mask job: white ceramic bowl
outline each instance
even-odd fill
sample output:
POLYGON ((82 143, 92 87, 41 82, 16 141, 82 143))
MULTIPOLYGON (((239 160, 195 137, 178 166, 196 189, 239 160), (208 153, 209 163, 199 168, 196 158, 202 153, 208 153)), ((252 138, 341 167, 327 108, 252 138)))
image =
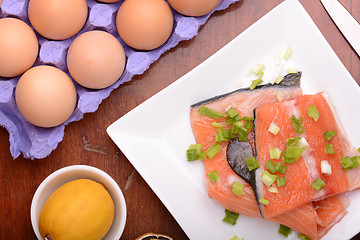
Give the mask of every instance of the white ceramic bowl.
POLYGON ((126 219, 126 205, 124 197, 117 183, 107 174, 101 170, 94 167, 83 165, 73 165, 57 170, 46 178, 39 186, 34 195, 31 206, 31 220, 33 229, 38 239, 43 240, 40 234, 38 226, 40 214, 43 206, 50 195, 57 189, 66 183, 73 180, 85 178, 93 180, 102 183, 106 188, 110 194, 114 202, 115 208, 114 220, 111 227, 103 239, 104 240, 114 240, 120 238, 124 230, 126 219))

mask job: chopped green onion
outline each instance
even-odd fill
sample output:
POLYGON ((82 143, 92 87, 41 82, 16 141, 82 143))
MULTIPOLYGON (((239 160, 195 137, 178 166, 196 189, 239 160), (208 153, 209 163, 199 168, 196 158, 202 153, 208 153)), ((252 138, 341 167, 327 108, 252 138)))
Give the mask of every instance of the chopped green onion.
POLYGON ((280 226, 278 232, 279 233, 284 236, 287 237, 288 237, 288 236, 291 232, 292 231, 291 228, 288 227, 284 225, 280 224, 280 226))
POLYGON ((272 160, 268 160, 266 164, 265 163, 265 167, 272 173, 275 173, 276 171, 276 165, 272 160))
POLYGON ((257 79, 252 81, 252 82, 250 86, 250 90, 254 90, 256 87, 258 85, 264 81, 261 79, 261 77, 257 79))
POLYGON ((288 164, 295 163, 300 157, 303 151, 300 147, 296 146, 289 145, 291 146, 287 146, 284 156, 284 163, 288 164))
POLYGON ((269 128, 268 131, 275 135, 277 135, 277 134, 280 130, 280 128, 276 125, 273 123, 271 123, 269 128))
POLYGON ((238 140, 241 141, 248 141, 248 130, 244 127, 239 127, 241 128, 237 128, 238 140))
POLYGON ((269 201, 263 198, 261 198, 260 197, 259 202, 265 205, 268 205, 269 203, 269 201))
POLYGON ((236 115, 233 119, 233 122, 237 122, 242 120, 241 116, 240 115, 236 115))
POLYGON ((223 118, 227 116, 228 115, 222 114, 216 111, 206 107, 202 105, 201 105, 199 109, 200 114, 216 119, 223 118))
POLYGON ((286 147, 291 146, 298 146, 299 140, 300 142, 301 137, 294 137, 292 138, 288 138, 287 140, 286 147))
POLYGON ((275 80, 276 85, 277 84, 279 84, 283 81, 284 77, 280 76, 275 80))
POLYGON ((283 56, 284 59, 287 60, 289 59, 292 54, 293 50, 291 46, 289 46, 285 52, 283 56))
POLYGON ((209 172, 207 175, 213 183, 219 181, 220 178, 218 174, 218 171, 211 171, 213 172, 209 172))
POLYGON ((337 132, 335 131, 326 131, 324 134, 325 137, 327 141, 331 141, 329 140, 337 134, 337 132))
POLYGON ((232 190, 231 191, 235 194, 240 197, 241 196, 244 194, 244 184, 240 183, 236 181, 235 181, 232 186, 232 190))
POLYGON ((268 188, 268 191, 274 193, 278 193, 278 188, 276 186, 272 186, 268 188))
POLYGON ((270 158, 273 159, 279 159, 281 155, 282 151, 278 148, 272 148, 274 149, 270 149, 270 158))
POLYGON ((252 72, 257 75, 260 76, 261 76, 261 73, 262 75, 264 68, 265 70, 265 65, 263 64, 256 64, 256 66, 255 66, 251 69, 251 73, 252 72))
POLYGON ((294 74, 298 73, 298 69, 296 68, 287 68, 287 72, 290 74, 294 74))
POLYGON ((346 171, 354 168, 360 165, 360 156, 356 156, 351 158, 347 156, 345 157, 340 159, 341 164, 342 168, 346 171))
POLYGON ((250 172, 251 171, 255 169, 259 168, 259 164, 256 158, 254 157, 248 157, 245 161, 250 172))
POLYGON ((250 130, 252 130, 254 123, 253 125, 254 120, 254 117, 246 117, 246 116, 241 119, 244 120, 246 123, 245 127, 250 130))
POLYGON ((225 130, 221 128, 218 128, 219 138, 219 139, 222 143, 222 141, 227 141, 228 140, 226 136, 225 130))
POLYGON ((234 123, 234 119, 230 117, 227 117, 226 120, 226 125, 228 126, 234 123))
POLYGON ((268 187, 269 187, 276 181, 277 177, 277 175, 270 174, 268 171, 264 171, 261 177, 261 181, 268 187))
POLYGON ((291 118, 292 124, 294 128, 297 133, 302 134, 304 131, 304 127, 302 126, 303 120, 303 119, 301 116, 298 120, 293 114, 291 118))
POLYGON ((297 237, 303 240, 312 240, 310 238, 302 234, 298 234, 297 237))
POLYGON ((236 117, 239 113, 237 112, 232 108, 229 109, 225 112, 232 118, 236 117))
POLYGON ((285 174, 287 169, 286 165, 285 167, 281 162, 278 162, 276 166, 276 171, 282 174, 285 174))
POLYGON ((205 153, 201 151, 203 144, 191 144, 186 152, 187 156, 187 160, 190 161, 194 161, 200 159, 205 159, 206 157, 205 153))
POLYGON ((219 153, 221 152, 221 147, 219 143, 215 142, 213 145, 208 148, 205 152, 207 156, 211 159, 219 153))
POLYGON ((245 125, 243 121, 237 121, 239 122, 235 122, 234 125, 239 128, 241 127, 245 127, 243 126, 245 125))
POLYGON ((286 181, 284 176, 281 177, 276 179, 277 183, 278 188, 279 187, 284 186, 286 185, 286 181))
POLYGON ((222 128, 223 126, 223 125, 217 122, 212 122, 212 126, 219 128, 222 128))
POLYGON ((237 213, 232 212, 226 209, 225 210, 225 216, 222 221, 228 223, 232 225, 235 225, 237 220, 239 216, 239 214, 237 213))
POLYGON ((315 120, 315 122, 317 122, 320 116, 320 115, 315 105, 310 105, 307 109, 307 115, 315 120))
POLYGON ((325 182, 318 177, 317 176, 316 180, 311 183, 311 186, 317 190, 318 191, 319 191, 326 185, 325 182))
POLYGON ((187 157, 187 161, 194 161, 199 159, 196 157, 196 150, 194 149, 188 149, 186 152, 187 157))
POLYGON ((242 118, 245 122, 253 122, 254 121, 254 117, 250 117, 246 116, 242 118))
POLYGON ((328 175, 331 175, 332 173, 331 166, 328 162, 327 160, 323 160, 322 162, 321 160, 321 173, 328 175))
POLYGON ((244 238, 241 239, 235 235, 235 236, 228 240, 244 240, 244 238))
POLYGON ((334 150, 332 144, 330 144, 326 143, 325 150, 326 154, 334 154, 334 150))

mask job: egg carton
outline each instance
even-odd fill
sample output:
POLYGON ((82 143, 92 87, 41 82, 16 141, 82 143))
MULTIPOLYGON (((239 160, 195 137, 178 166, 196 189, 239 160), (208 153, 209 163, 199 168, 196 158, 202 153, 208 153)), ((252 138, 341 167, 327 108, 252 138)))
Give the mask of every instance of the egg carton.
MULTIPOLYGON (((15 159, 22 153, 25 158, 36 159, 44 158, 52 152, 63 138, 66 125, 74 121, 80 121, 85 113, 95 112, 98 108, 101 102, 110 95, 111 91, 115 89, 120 85, 131 80, 133 76, 142 74, 165 52, 174 47, 181 41, 190 39, 197 35, 199 27, 205 23, 213 12, 225 9, 231 4, 241 0, 222 0, 214 11, 201 17, 190 17, 182 15, 173 10, 174 22, 174 26, 173 31, 169 39, 160 47, 151 51, 138 51, 126 45, 119 36, 117 32, 115 23, 116 13, 123 1, 111 4, 106 4, 100 3, 94 0, 87 0, 89 9, 88 18, 84 27, 77 35, 69 39, 61 41, 52 41, 45 38, 36 33, 39 43, 39 54, 34 66, 47 64, 53 66, 65 71, 71 78, 66 65, 66 56, 68 48, 74 39, 79 35, 85 32, 93 30, 103 30, 112 34, 120 41, 124 48, 127 58, 127 62, 124 72, 118 81, 109 87, 101 90, 93 90, 85 88, 74 82, 78 97, 77 107, 69 119, 64 123, 58 126, 51 128, 46 128, 38 127, 26 121, 19 111, 15 102, 14 91, 19 78, 4 78, 0 77, 0 125, 6 128, 9 133, 10 149, 11 154, 15 159)), ((14 17, 23 20, 31 26, 27 13, 28 0, 3 0, 0 10, 0 18, 9 17, 14 17)))

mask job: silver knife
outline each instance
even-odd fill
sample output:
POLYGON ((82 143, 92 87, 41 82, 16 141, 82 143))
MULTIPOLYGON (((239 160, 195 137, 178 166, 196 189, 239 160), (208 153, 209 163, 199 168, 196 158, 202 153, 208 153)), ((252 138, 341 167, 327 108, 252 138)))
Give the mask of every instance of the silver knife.
POLYGON ((322 3, 326 10, 337 26, 356 52, 360 57, 360 24, 356 20, 338 0, 321 0, 322 3))

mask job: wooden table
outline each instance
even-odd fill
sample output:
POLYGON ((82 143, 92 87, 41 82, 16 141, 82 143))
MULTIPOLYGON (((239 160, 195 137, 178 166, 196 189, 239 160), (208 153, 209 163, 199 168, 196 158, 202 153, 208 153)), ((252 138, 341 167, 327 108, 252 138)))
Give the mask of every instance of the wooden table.
MULTIPOLYGON (((110 139, 105 130, 113 122, 179 78, 202 62, 247 28, 281 2, 281 0, 242 0, 223 11, 214 13, 194 39, 181 43, 175 48, 167 52, 142 75, 135 78, 130 82, 121 86, 111 93, 110 97, 103 102, 94 114, 86 114, 83 120, 71 124, 66 127, 64 139, 50 156, 44 159, 34 160, 24 159, 20 157, 15 160, 10 156, 8 134, 5 129, 0 128, 0 200, 0 240, 36 239, 30 220, 30 207, 33 195, 41 182, 51 173, 63 167, 76 164, 84 164, 94 166, 103 170, 113 177, 124 193, 127 204, 127 223, 121 239, 133 239, 146 232, 164 233, 178 239, 189 239, 172 216, 150 188, 122 153, 110 139)), ((355 80, 360 84, 360 62, 359 58, 338 30, 318 0, 299 0, 302 4, 355 80)), ((360 5, 358 0, 340 0, 348 9, 360 22, 360 5)), ((353 239, 360 239, 359 235, 353 239)))

